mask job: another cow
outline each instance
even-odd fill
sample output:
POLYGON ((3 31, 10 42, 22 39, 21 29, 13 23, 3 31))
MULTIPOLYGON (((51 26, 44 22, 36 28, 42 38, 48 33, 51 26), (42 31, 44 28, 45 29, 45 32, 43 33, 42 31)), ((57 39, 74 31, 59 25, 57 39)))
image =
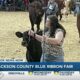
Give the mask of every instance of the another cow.
MULTIPOLYGON (((30 62, 40 62, 41 54, 42 56, 42 51, 41 42, 38 41, 32 37, 28 36, 28 31, 27 31, 23 33, 19 32, 16 32, 16 36, 19 38, 22 38, 23 39, 22 44, 23 46, 27 48, 26 57, 27 61, 30 62)), ((35 32, 37 33, 35 34, 42 35, 42 31, 37 31, 39 32, 35 32)))
POLYGON ((60 21, 62 19, 62 15, 61 11, 65 6, 64 0, 55 0, 55 1, 58 5, 59 11, 58 9, 57 16, 57 17, 60 16, 60 21))
MULTIPOLYGON (((77 17, 77 25, 79 36, 79 40, 80 38, 80 14, 78 14, 77 17)), ((80 39, 79 42, 80 44, 80 39)))
POLYGON ((79 44, 80 42, 80 0, 76 0, 75 3, 76 6, 75 9, 77 16, 77 27, 79 35, 79 44))
POLYGON ((43 13, 44 15, 44 10, 41 8, 43 8, 43 4, 39 1, 36 1, 32 2, 29 6, 29 17, 31 24, 31 29, 34 30, 34 24, 38 25, 37 26, 37 31, 41 30, 40 29, 40 24, 42 19, 43 13))

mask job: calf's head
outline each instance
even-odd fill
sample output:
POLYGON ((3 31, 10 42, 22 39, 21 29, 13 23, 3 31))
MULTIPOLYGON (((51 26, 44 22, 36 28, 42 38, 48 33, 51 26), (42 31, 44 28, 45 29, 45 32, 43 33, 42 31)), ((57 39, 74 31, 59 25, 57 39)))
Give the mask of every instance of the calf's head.
MULTIPOLYGON (((29 47, 29 45, 33 43, 35 39, 32 37, 28 35, 28 31, 24 31, 26 32, 21 33, 23 32, 16 32, 15 34, 18 38, 22 38, 23 39, 21 45, 25 47, 29 47)), ((37 33, 35 34, 42 35, 42 30, 41 30, 37 32, 35 32, 37 33)))
POLYGON ((25 33, 20 32, 16 32, 15 34, 18 38, 22 38, 23 39, 21 45, 25 47, 29 46, 28 45, 29 39, 28 32, 23 32, 25 33))

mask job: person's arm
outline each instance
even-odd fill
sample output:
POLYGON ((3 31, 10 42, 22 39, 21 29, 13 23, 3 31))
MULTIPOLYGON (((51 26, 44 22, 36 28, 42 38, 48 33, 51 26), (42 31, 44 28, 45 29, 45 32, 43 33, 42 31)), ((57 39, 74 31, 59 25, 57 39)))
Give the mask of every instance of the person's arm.
POLYGON ((43 41, 43 36, 42 36, 35 34, 35 39, 41 42, 43 41))
POLYGON ((36 37, 35 38, 39 41, 44 41, 49 44, 54 45, 60 45, 62 40, 63 40, 63 33, 64 32, 60 31, 55 34, 55 38, 50 38, 44 35, 45 36, 40 36, 36 34, 36 37))
POLYGON ((58 3, 57 5, 56 1, 54 5, 55 7, 53 11, 53 13, 57 13, 59 9, 58 7, 58 3))
POLYGON ((49 44, 56 45, 60 45, 63 38, 63 33, 64 32, 60 31, 55 34, 55 38, 48 38, 48 37, 44 35, 45 36, 41 36, 37 34, 36 33, 34 37, 34 32, 33 31, 29 31, 29 33, 27 33, 31 36, 36 38, 35 39, 41 42, 44 41, 49 44))
POLYGON ((56 45, 60 45, 62 40, 63 40, 63 33, 64 32, 60 31, 56 33, 55 38, 46 38, 46 42, 50 44, 56 45))
POLYGON ((29 35, 33 37, 37 40, 41 42, 42 42, 43 38, 44 37, 37 34, 35 34, 35 31, 34 33, 31 29, 28 33, 28 35, 29 35))

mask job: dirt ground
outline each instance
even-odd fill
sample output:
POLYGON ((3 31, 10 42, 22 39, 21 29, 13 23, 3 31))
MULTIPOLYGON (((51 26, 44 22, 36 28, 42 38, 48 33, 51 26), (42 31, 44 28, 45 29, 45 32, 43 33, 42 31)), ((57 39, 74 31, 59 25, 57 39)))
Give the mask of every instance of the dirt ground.
MULTIPOLYGON (((17 59, 15 58, 25 59, 26 52, 26 48, 22 46, 21 47, 21 43, 22 39, 18 39, 15 35, 16 30, 17 31, 21 31, 23 32, 29 29, 30 29, 30 22, 28 17, 28 13, 26 12, 0 12, 0 57, 1 59, 6 58, 17 59)), ((65 19, 65 16, 63 19, 60 23, 64 26, 67 32, 66 39, 65 37, 63 48, 64 48, 65 60, 66 61, 70 62, 69 61, 75 62, 78 61, 79 63, 80 59, 80 44, 78 42, 79 38, 78 37, 78 33, 76 25, 76 17, 72 16, 74 15, 69 15, 68 18, 65 19)), ((44 22, 42 21, 41 25, 41 29, 45 28, 44 27, 44 22)))

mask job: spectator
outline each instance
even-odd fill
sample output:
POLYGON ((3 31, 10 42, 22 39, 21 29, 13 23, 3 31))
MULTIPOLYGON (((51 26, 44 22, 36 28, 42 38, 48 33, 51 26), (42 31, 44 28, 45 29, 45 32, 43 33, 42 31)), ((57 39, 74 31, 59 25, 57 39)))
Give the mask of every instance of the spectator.
POLYGON ((47 16, 52 15, 56 15, 56 14, 58 11, 58 4, 54 1, 56 0, 49 0, 48 2, 47 9, 45 13, 45 22, 47 17, 47 16))
POLYGON ((29 0, 23 0, 24 1, 25 9, 26 7, 28 11, 29 0))
POLYGON ((3 8, 4 2, 6 0, 0 0, 0 10, 4 9, 3 8))

